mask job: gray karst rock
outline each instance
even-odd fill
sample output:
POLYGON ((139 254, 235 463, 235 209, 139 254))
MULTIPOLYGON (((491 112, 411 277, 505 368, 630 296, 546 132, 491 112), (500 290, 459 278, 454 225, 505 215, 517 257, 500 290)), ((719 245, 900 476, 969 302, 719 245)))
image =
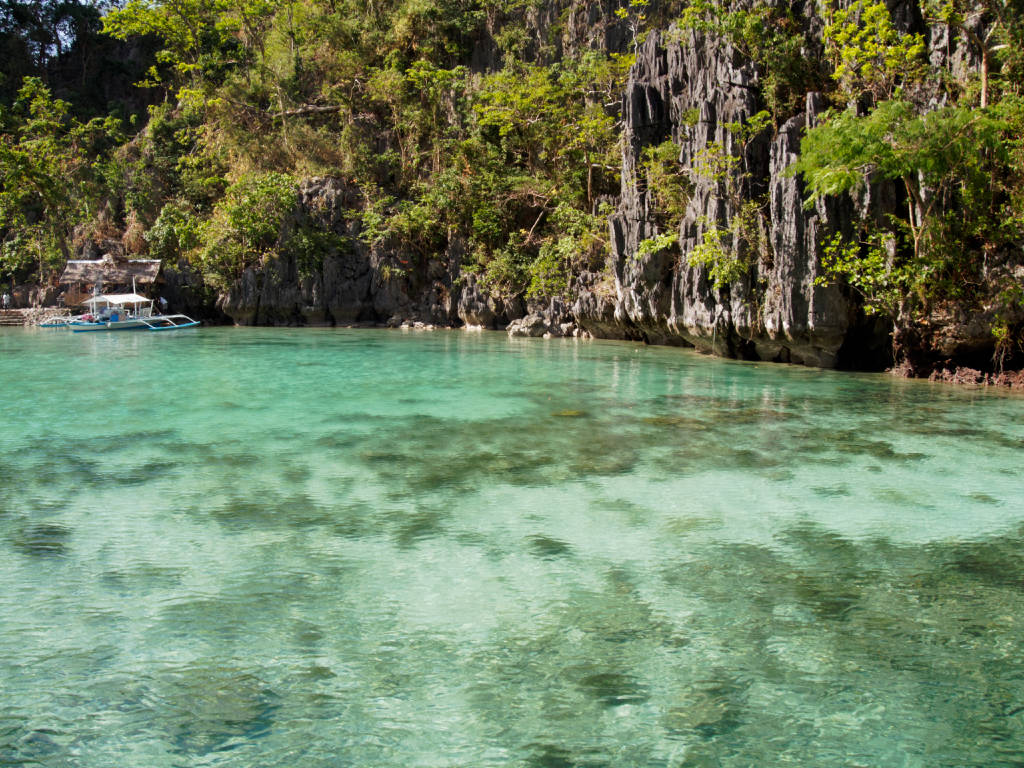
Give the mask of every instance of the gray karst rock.
POLYGON ((463 279, 463 283, 458 302, 458 317, 468 326, 495 329, 496 315, 494 301, 481 290, 475 274, 466 274, 463 279))
POLYGON ((538 313, 530 313, 524 317, 513 321, 507 328, 507 333, 512 337, 540 337, 550 333, 550 326, 548 321, 545 317, 538 313))
MULTIPOLYGON (((692 347, 718 355, 832 367, 878 368, 889 362, 891 326, 864 313, 855 294, 824 279, 823 246, 836 232, 848 234, 857 215, 882 219, 901 202, 892 184, 871 183, 858 196, 827 199, 806 208, 804 182, 787 171, 798 156, 801 138, 829 106, 820 94, 808 93, 789 118, 757 130, 739 129, 762 111, 759 67, 713 35, 671 28, 650 32, 640 47, 621 100, 621 188, 609 220, 610 255, 606 267, 571 276, 566 297, 543 304, 491 294, 480 274, 466 272, 468 235, 453 228, 441 239, 447 243, 438 254, 406 253, 386 241, 370 245, 361 237, 363 194, 353 183, 334 178, 313 178, 302 183, 298 207, 281 236, 302 227, 330 233, 334 238, 314 268, 305 268, 290 256, 271 257, 247 273, 220 299, 219 308, 237 324, 350 324, 466 326, 503 329, 514 335, 585 335, 692 347), (690 192, 682 217, 672 221, 658 208, 657 189, 649 189, 643 150, 669 140, 675 145, 680 170, 699 168, 715 157, 725 172, 689 173, 690 192), (693 257, 708 252, 709 242, 735 258, 737 266, 723 277, 711 268, 716 262, 693 257)), ((612 0, 563 0, 525 10, 526 47, 539 63, 589 47, 607 51, 630 49, 633 41, 612 0)), ((942 355, 985 354, 992 344, 985 322, 950 316, 917 334, 942 355)), ((930 66, 962 74, 978 65, 968 49, 950 41, 948 31, 936 24, 928 32, 930 66)), ((489 26, 472 58, 474 69, 489 71, 500 65, 500 54, 489 26)), ((903 29, 923 28, 917 4, 901 1, 890 7, 895 23, 903 29)), ((821 35, 823 20, 807 10, 812 49, 821 35)), ((671 18, 671 8, 650 4, 651 18, 671 18)))
POLYGON ((639 338, 631 326, 622 323, 615 317, 618 299, 615 281, 608 275, 591 272, 585 272, 575 278, 570 285, 570 294, 574 298, 570 310, 581 332, 594 337, 614 339, 632 339, 639 338))
MULTIPOLYGON (((785 174, 796 155, 802 130, 812 123, 822 106, 814 93, 808 96, 806 113, 792 118, 771 138, 768 130, 743 145, 732 125, 748 121, 760 108, 756 98, 757 71, 750 62, 742 62, 729 47, 700 33, 671 34, 667 37, 653 33, 642 48, 623 99, 624 141, 622 194, 618 210, 610 220, 617 299, 615 317, 623 327, 633 326, 640 336, 654 343, 685 344, 722 355, 800 362, 829 367, 838 364, 847 333, 857 315, 856 305, 838 288, 819 285, 821 235, 832 231, 843 215, 822 205, 805 211, 800 181, 785 174), (679 162, 689 166, 710 150, 736 158, 732 180, 698 176, 678 233, 678 244, 650 253, 641 253, 641 242, 658 234, 651 191, 646 189, 641 162, 643 149, 670 138, 679 146, 679 162), (760 226, 766 249, 750 256, 751 266, 742 278, 716 289, 706 265, 689 266, 688 258, 712 226, 726 232, 744 202, 755 199, 762 203, 760 226)), ((581 326, 599 325, 580 316, 581 326)))
POLYGON ((509 323, 506 330, 510 336, 547 337, 567 337, 579 335, 579 329, 573 318, 569 308, 563 300, 555 298, 544 304, 533 304, 528 307, 528 311, 526 315, 509 323))
POLYGON ((476 274, 469 272, 463 272, 460 277, 460 287, 457 308, 458 319, 467 326, 488 329, 499 329, 504 328, 517 319, 522 318, 526 313, 526 308, 522 298, 505 298, 492 295, 483 289, 476 274))
POLYGON ((384 244, 368 244, 360 239, 361 224, 357 214, 361 201, 358 189, 338 178, 312 178, 301 184, 298 207, 282 233, 282 241, 295 229, 301 227, 334 235, 315 267, 306 269, 295 257, 284 253, 266 258, 259 267, 246 270, 242 276, 220 300, 219 308, 237 324, 249 325, 402 324, 405 320, 448 325, 457 323, 457 300, 451 287, 458 268, 452 269, 450 254, 413 264, 414 255, 394 252, 384 244))

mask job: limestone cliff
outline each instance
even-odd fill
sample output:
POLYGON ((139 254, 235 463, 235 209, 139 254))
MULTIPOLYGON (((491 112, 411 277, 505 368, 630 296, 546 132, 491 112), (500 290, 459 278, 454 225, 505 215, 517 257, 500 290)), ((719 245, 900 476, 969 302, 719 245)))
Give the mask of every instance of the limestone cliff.
MULTIPOLYGON (((883 217, 899 203, 891 188, 874 184, 857 198, 832 199, 807 208, 802 181, 786 172, 799 151, 802 136, 828 105, 812 91, 789 119, 741 139, 735 128, 762 110, 758 67, 722 41, 701 32, 652 31, 639 49, 621 103, 622 146, 621 192, 609 221, 611 249, 606 271, 573 275, 568 300, 532 307, 521 299, 498 299, 483 292, 474 274, 462 274, 463 240, 459 232, 448 232, 446 249, 427 258, 411 259, 386 243, 370 246, 360 239, 358 190, 336 178, 305 181, 294 223, 323 229, 338 235, 340 245, 324 255, 322 264, 310 271, 288 258, 271 259, 246 273, 219 302, 222 311, 239 324, 397 324, 408 322, 501 328, 517 320, 516 331, 531 335, 579 333, 693 347, 720 355, 831 367, 877 368, 887 363, 890 327, 864 315, 854 294, 822 279, 822 244, 834 233, 848 231, 855 214, 883 217), (677 148, 680 167, 693 166, 710 147, 732 159, 727 176, 696 177, 674 240, 658 250, 641 244, 663 234, 643 169, 643 150, 668 140, 677 148), (728 243, 745 258, 742 274, 717 285, 707 264, 691 263, 690 256, 710 232, 735 233, 732 224, 751 200, 757 203, 755 248, 749 241, 728 243)), ((627 31, 614 12, 615 2, 567 0, 531 10, 530 45, 538 59, 557 57, 565 50, 586 46, 609 49, 629 47, 627 31)), ((953 45, 941 29, 930 30, 931 66, 951 70, 973 66, 968 52, 953 45)), ((915 3, 893 3, 893 18, 906 29, 922 24, 915 3)), ((493 39, 484 39, 473 61, 482 70, 495 65, 498 57, 493 39)), ((980 349, 992 341, 984 326, 964 343, 980 349)), ((822 25, 812 14, 802 19, 812 31, 822 25)))
MULTIPOLYGON (((724 45, 692 31, 666 44, 661 34, 651 34, 640 52, 623 99, 624 145, 621 202, 611 219, 613 268, 617 293, 616 320, 653 343, 687 344, 721 355, 799 362, 828 367, 841 363, 843 347, 858 322, 857 305, 837 287, 819 285, 821 236, 841 225, 843 207, 819 205, 804 211, 800 181, 784 174, 797 153, 802 130, 813 123, 822 106, 816 94, 808 95, 806 111, 781 125, 773 137, 766 131, 741 147, 731 125, 746 122, 763 107, 757 101, 757 70, 724 45), (641 253, 640 242, 660 234, 652 211, 651 190, 646 189, 639 167, 642 149, 670 138, 679 147, 679 163, 688 165, 713 144, 738 160, 732 172, 742 194, 726 194, 722 178, 698 178, 679 230, 678 245, 648 254, 641 253), (732 219, 740 214, 737 205, 757 197, 768 202, 761 221, 766 248, 757 255, 747 276, 716 289, 705 265, 688 266, 687 258, 711 226, 728 232, 732 219)), ((578 306, 582 326, 589 327, 584 305, 578 306)))
POLYGON ((357 189, 338 178, 320 178, 305 180, 300 189, 299 206, 288 226, 306 226, 336 235, 336 245, 328 250, 314 268, 305 268, 293 257, 268 258, 257 268, 249 268, 219 301, 219 308, 238 325, 268 325, 399 324, 406 320, 448 325, 457 324, 455 280, 458 276, 459 257, 457 243, 451 242, 447 253, 437 254, 418 269, 409 268, 409 258, 382 245, 370 246, 360 239, 360 221, 354 214, 361 202, 357 189))

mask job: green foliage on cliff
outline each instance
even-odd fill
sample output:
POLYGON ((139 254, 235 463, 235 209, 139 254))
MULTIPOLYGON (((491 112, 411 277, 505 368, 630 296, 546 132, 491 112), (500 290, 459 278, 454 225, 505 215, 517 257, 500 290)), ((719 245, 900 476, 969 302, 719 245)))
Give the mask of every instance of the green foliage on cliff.
POLYGON ((679 159, 680 148, 670 139, 659 144, 645 147, 642 153, 642 180, 650 194, 654 207, 654 216, 658 225, 663 228, 677 227, 684 215, 692 194, 693 182, 691 169, 683 166, 679 159))
POLYGON ((715 290, 723 290, 751 273, 751 269, 758 258, 766 255, 768 250, 767 233, 764 225, 762 205, 758 200, 748 200, 740 203, 736 213, 726 227, 712 222, 706 222, 702 237, 688 257, 689 266, 705 266, 715 290))
POLYGON ((903 86, 921 82, 926 74, 924 37, 920 34, 903 34, 894 26, 886 3, 858 0, 847 7, 830 9, 826 14, 827 24, 824 31, 825 52, 833 67, 832 77, 838 83, 840 95, 848 99, 856 99, 867 94, 877 100, 895 98, 903 86))
POLYGON ((685 42, 692 33, 709 35, 730 46, 747 60, 756 64, 760 72, 759 84, 764 103, 772 115, 783 118, 796 107, 807 91, 820 88, 822 74, 807 53, 808 39, 805 24, 788 5, 757 0, 748 6, 738 7, 729 0, 692 0, 677 20, 676 37, 685 42))
MULTIPOLYGON (((886 300, 887 311, 898 319, 906 319, 936 300, 959 299, 979 283, 983 256, 1010 247, 1024 235, 1024 218, 1020 206, 1020 184, 1024 177, 1019 152, 1014 151, 1024 124, 1024 103, 1017 97, 1005 97, 997 106, 986 108, 952 107, 921 113, 908 102, 882 102, 869 115, 859 116, 850 110, 832 115, 825 124, 809 132, 794 170, 802 173, 814 198, 851 191, 863 187, 867 179, 894 181, 907 198, 903 215, 892 215, 883 228, 862 221, 862 230, 876 241, 880 233, 888 232, 895 243, 906 243, 887 261, 889 271, 903 275, 892 284, 902 286, 899 301, 886 300)), ((844 257, 842 271, 858 279, 875 274, 879 269, 873 246, 863 256, 863 275, 858 274, 858 260, 844 257)))
MULTIPOLYGON (((1020 345, 1022 329, 1011 261, 1024 232, 1021 191, 1024 187, 1024 159, 1019 148, 1024 122, 1024 100, 1016 92, 1016 85, 1002 80, 992 90, 991 71, 985 71, 978 106, 970 101, 935 109, 927 92, 921 93, 923 44, 920 35, 897 35, 884 7, 856 4, 844 12, 836 12, 825 39, 837 63, 835 74, 844 95, 872 99, 866 111, 852 107, 826 114, 822 123, 808 131, 792 171, 802 174, 812 202, 831 195, 862 192, 868 184, 891 183, 904 205, 880 222, 869 212, 825 245, 825 276, 843 280, 863 295, 867 309, 885 314, 895 323, 897 337, 929 318, 936 309, 986 312, 991 316, 1019 319, 995 324, 1001 331, 1000 346, 1020 345)), ((957 26, 952 9, 945 6, 947 24, 957 26)))
POLYGON ((248 174, 228 188, 224 197, 214 209, 212 216, 198 232, 204 245, 195 255, 196 263, 214 286, 222 290, 228 289, 233 281, 238 279, 244 270, 276 256, 285 245, 286 240, 291 233, 286 230, 287 217, 295 211, 297 200, 297 187, 294 179, 286 175, 274 172, 262 174, 248 174))
POLYGON ((18 278, 33 274, 45 278, 62 268, 78 229, 95 223, 103 204, 105 183, 112 170, 110 164, 111 150, 123 138, 116 118, 93 119, 83 123, 69 114, 70 104, 55 97, 39 78, 27 77, 9 110, 0 111, 0 123, 5 128, 0 137, 0 226, 5 234, 0 249, 0 273, 18 278))
MULTIPOLYGON (((50 122, 51 151, 42 154, 24 144, 14 104, 3 115, 6 220, 0 225, 6 264, 22 280, 58 269, 71 250, 72 231, 105 209, 110 230, 124 232, 128 252, 191 259, 210 283, 223 289, 244 269, 287 245, 270 237, 297 179, 315 175, 342 176, 363 192, 363 241, 384 243, 419 264, 438 256, 455 237, 465 244, 465 268, 481 272, 497 291, 541 297, 564 293, 569 273, 603 263, 606 224, 596 213, 598 197, 618 191, 618 101, 632 57, 589 49, 555 60, 555 37, 536 39, 522 21, 539 6, 534 0, 288 0, 217 0, 213 2, 132 0, 110 9, 102 19, 103 33, 128 45, 151 40, 139 82, 159 103, 133 117, 137 133, 103 148, 103 157, 69 156, 79 149, 63 147, 71 126, 50 122), (87 196, 64 185, 68 166, 97 177, 87 196), (499 42, 491 66, 471 67, 473 53, 487 38, 499 42), (32 188, 15 178, 20 173, 39 182, 32 188), (241 221, 250 206, 259 221, 241 221)), ((330 248, 305 232, 304 262, 311 270, 330 248)), ((633 2, 626 15, 631 24, 643 24, 643 2, 633 2)))

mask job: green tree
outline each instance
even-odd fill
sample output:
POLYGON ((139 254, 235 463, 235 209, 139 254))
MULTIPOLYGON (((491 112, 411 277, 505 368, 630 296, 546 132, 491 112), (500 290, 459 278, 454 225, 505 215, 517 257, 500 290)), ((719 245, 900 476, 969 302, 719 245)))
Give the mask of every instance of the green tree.
POLYGON ((851 110, 834 114, 822 125, 809 130, 801 145, 801 155, 793 167, 795 171, 802 173, 813 198, 861 189, 869 178, 894 180, 902 186, 906 194, 905 216, 900 219, 903 227, 910 236, 914 258, 920 260, 938 247, 933 226, 939 213, 964 194, 976 197, 990 177, 986 153, 1003 154, 1001 123, 994 116, 962 107, 951 107, 919 115, 913 105, 902 101, 887 101, 863 118, 851 110))
MULTIPOLYGON (((245 176, 228 188, 224 197, 215 207, 212 217, 201 230, 202 247, 193 255, 208 282, 219 290, 227 290, 246 270, 276 256, 283 246, 287 217, 294 212, 298 197, 297 186, 294 179, 285 174, 269 173, 245 176)), ((173 220, 168 223, 173 226, 176 238, 187 236, 188 230, 173 220)), ((176 210, 172 215, 176 218, 185 219, 176 210)))
POLYGON ((824 123, 808 131, 802 143, 800 156, 791 171, 801 173, 809 191, 809 201, 862 189, 868 182, 895 181, 905 194, 904 214, 892 214, 885 229, 867 219, 858 223, 856 231, 827 244, 825 267, 834 278, 842 278, 862 293, 869 308, 890 315, 898 332, 927 315, 934 303, 952 300, 968 305, 983 283, 984 258, 1015 241, 1024 231, 1024 222, 1018 200, 1023 165, 1013 148, 1024 122, 1020 104, 985 110, 949 107, 922 114, 906 101, 885 101, 865 117, 850 110, 829 115, 824 123))
POLYGON ((628 5, 616 9, 615 13, 618 18, 625 22, 630 33, 634 57, 646 38, 647 14, 649 4, 648 0, 629 0, 628 5))
POLYGON ((980 58, 980 86, 979 101, 982 109, 989 105, 990 81, 994 70, 1002 64, 1001 58, 1007 60, 1019 70, 1021 63, 1021 45, 1024 41, 1024 3, 1017 0, 924 0, 923 9, 930 22, 946 24, 955 34, 962 35, 975 50, 980 58))
POLYGON ((196 84, 216 68, 224 65, 224 48, 233 46, 232 26, 222 23, 226 10, 235 10, 225 6, 229 0, 130 0, 124 6, 112 8, 103 19, 103 29, 106 34, 121 40, 153 36, 162 41, 164 47, 156 54, 157 64, 150 68, 146 85, 158 85, 170 79, 169 85, 173 87, 187 83, 196 84))
POLYGON ((643 173, 643 181, 654 205, 654 218, 660 229, 677 229, 685 213, 693 192, 693 180, 690 169, 684 168, 679 161, 680 147, 673 140, 669 139, 659 144, 646 147, 642 150, 641 169, 643 173))
POLYGON ((903 34, 894 27, 887 5, 881 1, 857 0, 847 7, 832 8, 826 15, 827 24, 824 30, 825 50, 826 56, 833 66, 833 77, 843 95, 850 99, 857 99, 866 94, 876 101, 897 98, 903 85, 919 83, 924 79, 926 72, 924 38, 919 34, 903 34))
POLYGON ((9 129, 0 135, 0 226, 2 267, 9 272, 44 281, 64 266, 75 227, 91 220, 97 215, 106 193, 104 165, 114 144, 123 139, 118 122, 112 118, 91 120, 84 124, 69 116, 69 104, 54 97, 39 78, 25 78, 13 111, 7 120, 9 129))

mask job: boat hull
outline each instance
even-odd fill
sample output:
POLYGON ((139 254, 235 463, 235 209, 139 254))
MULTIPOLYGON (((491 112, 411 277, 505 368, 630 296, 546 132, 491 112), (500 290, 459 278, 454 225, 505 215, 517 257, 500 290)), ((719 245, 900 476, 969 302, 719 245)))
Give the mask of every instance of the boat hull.
POLYGON ((180 330, 199 326, 200 322, 183 315, 159 315, 142 318, 130 318, 123 320, 72 324, 71 329, 73 333, 92 332, 137 331, 163 331, 180 330))
POLYGON ((200 325, 200 321, 191 320, 192 321, 176 325, 171 325, 155 327, 151 327, 147 330, 154 331, 167 331, 180 330, 195 327, 200 325))
POLYGON ((76 333, 83 332, 127 331, 130 330, 147 330, 148 326, 141 321, 133 320, 87 323, 76 324, 71 326, 71 330, 76 333))

